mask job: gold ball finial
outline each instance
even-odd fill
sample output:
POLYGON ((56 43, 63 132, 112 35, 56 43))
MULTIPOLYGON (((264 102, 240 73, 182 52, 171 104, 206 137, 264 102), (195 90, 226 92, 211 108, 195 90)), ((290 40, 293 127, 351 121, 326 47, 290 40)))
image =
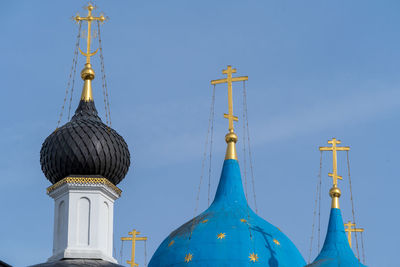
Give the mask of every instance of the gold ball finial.
POLYGON ((84 80, 93 80, 95 77, 95 73, 90 63, 86 63, 84 68, 81 72, 81 78, 84 80))
POLYGON ((230 133, 226 134, 225 139, 226 143, 230 143, 232 142, 236 143, 238 139, 237 135, 232 131, 233 132, 228 132, 230 133))
POLYGON ((330 194, 331 198, 336 198, 334 197, 339 198, 341 195, 341 190, 337 187, 332 187, 329 192, 329 196, 330 194))
POLYGON ((238 139, 237 135, 233 131, 231 131, 225 136, 225 140, 227 144, 227 148, 225 157, 226 161, 228 159, 233 159, 237 160, 237 156, 236 149, 235 145, 238 139))

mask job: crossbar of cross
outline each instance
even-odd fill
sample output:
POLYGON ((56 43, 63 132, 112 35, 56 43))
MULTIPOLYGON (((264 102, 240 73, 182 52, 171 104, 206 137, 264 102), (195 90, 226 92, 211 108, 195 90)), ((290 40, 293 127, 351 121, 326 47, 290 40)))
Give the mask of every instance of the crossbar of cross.
POLYGON ((93 52, 90 51, 91 41, 91 24, 94 20, 95 21, 105 22, 106 19, 103 14, 98 17, 96 17, 92 16, 92 11, 94 10, 94 6, 91 4, 84 8, 88 10, 88 15, 85 17, 81 17, 78 15, 73 18, 77 22, 83 21, 87 21, 88 25, 87 36, 87 47, 86 52, 84 52, 79 48, 80 53, 85 56, 86 56, 86 63, 90 63, 90 57, 94 55, 98 52, 98 48, 93 52))

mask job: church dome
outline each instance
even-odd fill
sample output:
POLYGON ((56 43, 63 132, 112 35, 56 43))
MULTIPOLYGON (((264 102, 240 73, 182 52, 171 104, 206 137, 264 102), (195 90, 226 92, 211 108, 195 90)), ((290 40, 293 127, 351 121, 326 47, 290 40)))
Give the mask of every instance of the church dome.
POLYGON ((366 267, 357 259, 349 245, 344 228, 341 212, 339 208, 332 208, 330 214, 330 215, 327 233, 325 241, 320 253, 315 260, 310 264, 306 267, 333 267, 337 266, 350 267, 354 266, 361 267, 366 267))
POLYGON ((127 144, 121 136, 113 129, 103 123, 98 115, 94 102, 91 96, 91 86, 88 82, 95 77, 89 63, 82 73, 82 78, 85 78, 85 85, 79 105, 71 121, 59 128, 46 138, 42 146, 40 153, 40 159, 42 170, 49 181, 53 184, 70 175, 95 175, 102 176, 106 178, 115 185, 122 181, 128 171, 130 164, 130 155, 127 144))
POLYGON ((232 74, 237 71, 228 65, 227 70, 223 70, 223 74, 227 74, 229 78, 211 81, 211 84, 228 83, 228 101, 229 113, 223 116, 229 120, 229 131, 225 138, 227 148, 217 191, 213 202, 209 208, 171 233, 161 244, 154 254, 148 267, 209 266, 242 266, 302 267, 306 264, 300 253, 288 237, 277 228, 254 213, 248 204, 244 193, 237 156, 236 148, 237 136, 234 132, 233 121, 238 119, 233 114, 232 81, 246 81, 248 76, 232 78, 232 74))
POLYGON ((235 137, 228 146, 227 157, 224 162, 219 184, 214 201, 209 208, 198 216, 183 225, 174 231, 162 242, 149 263, 149 267, 170 266, 186 266, 189 262, 191 266, 248 266, 252 265, 263 266, 300 267, 306 264, 300 253, 288 237, 277 228, 254 213, 248 205, 244 194, 238 161, 228 154, 235 155, 235 150, 232 154, 229 149, 234 147, 235 137))

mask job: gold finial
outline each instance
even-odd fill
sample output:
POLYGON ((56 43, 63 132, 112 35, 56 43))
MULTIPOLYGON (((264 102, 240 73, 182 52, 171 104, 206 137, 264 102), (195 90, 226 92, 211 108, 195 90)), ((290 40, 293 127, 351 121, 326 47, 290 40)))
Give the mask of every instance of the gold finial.
POLYGON ((132 237, 122 237, 121 240, 124 241, 132 241, 132 253, 131 260, 126 262, 132 267, 137 266, 140 266, 136 263, 135 262, 135 247, 136 241, 143 241, 147 240, 147 237, 138 237, 136 236, 141 234, 139 233, 141 232, 134 230, 128 233, 128 235, 132 235, 132 237))
POLYGON ((234 132, 234 126, 233 121, 238 121, 238 117, 233 115, 233 101, 232 86, 232 82, 240 81, 244 81, 248 80, 248 76, 238 77, 232 77, 232 73, 236 73, 236 69, 233 69, 229 64, 226 70, 223 70, 222 73, 227 75, 227 78, 224 79, 212 80, 211 83, 213 85, 224 83, 228 83, 228 114, 224 114, 224 118, 227 118, 229 122, 229 133, 224 137, 228 145, 225 159, 236 159, 237 161, 237 156, 235 144, 237 141, 237 136, 234 132))
POLYGON ((92 90, 92 85, 91 81, 95 78, 95 73, 90 63, 86 63, 84 68, 81 72, 81 77, 84 81, 84 84, 81 96, 81 100, 88 102, 89 101, 93 101, 92 90))
POLYGON ((81 77, 84 81, 84 84, 81 97, 81 100, 86 101, 93 101, 92 93, 92 89, 91 82, 95 77, 95 73, 90 63, 90 57, 94 55, 98 52, 98 48, 93 52, 91 52, 91 25, 93 21, 99 21, 103 23, 106 19, 103 14, 98 17, 92 17, 92 11, 94 10, 94 6, 91 4, 87 4, 89 5, 85 8, 89 11, 87 17, 81 17, 78 15, 74 17, 75 22, 87 21, 88 25, 87 34, 87 44, 86 53, 79 48, 80 53, 86 57, 86 63, 84 68, 81 73, 81 77))
POLYGON ((331 138, 333 139, 328 141, 328 144, 332 144, 332 146, 330 147, 320 147, 319 150, 322 151, 332 151, 333 155, 333 172, 328 174, 329 176, 333 178, 333 187, 331 188, 329 193, 332 199, 332 208, 338 208, 339 210, 339 199, 341 195, 341 191, 338 187, 338 179, 342 180, 342 177, 337 174, 337 151, 349 151, 351 147, 340 147, 336 146, 342 142, 335 138, 331 138))
POLYGON ((357 225, 355 224, 350 221, 347 222, 349 223, 345 223, 344 226, 346 226, 345 232, 347 232, 348 242, 349 240, 350 249, 352 246, 352 237, 351 233, 354 232, 362 232, 365 230, 362 228, 352 228, 354 225, 354 227, 357 225))

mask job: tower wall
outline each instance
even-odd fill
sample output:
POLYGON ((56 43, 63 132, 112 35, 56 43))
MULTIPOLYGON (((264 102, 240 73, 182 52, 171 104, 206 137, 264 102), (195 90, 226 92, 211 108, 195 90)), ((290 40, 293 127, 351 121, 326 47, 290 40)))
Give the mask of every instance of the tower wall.
POLYGON ((120 196, 120 190, 111 184, 107 184, 108 180, 104 178, 74 178, 68 177, 56 184, 49 188, 49 195, 55 200, 54 225, 53 254, 47 261, 53 261, 65 258, 71 258, 100 259, 114 262, 118 262, 112 257, 113 243, 113 209, 114 201, 120 196))

